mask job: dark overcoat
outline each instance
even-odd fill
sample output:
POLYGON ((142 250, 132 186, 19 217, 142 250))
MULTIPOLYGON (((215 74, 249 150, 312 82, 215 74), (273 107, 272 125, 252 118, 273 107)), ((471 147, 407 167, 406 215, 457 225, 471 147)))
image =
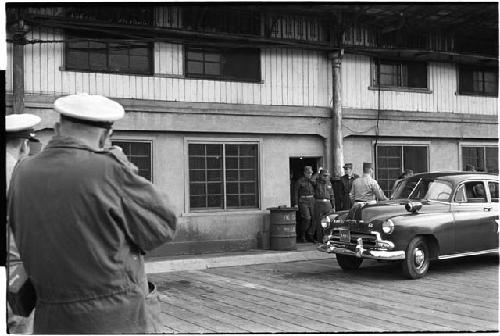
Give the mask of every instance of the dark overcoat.
POLYGON ((148 292, 143 258, 143 254, 172 239, 175 232, 177 219, 166 199, 150 182, 134 173, 124 155, 120 156, 106 150, 93 149, 73 138, 55 136, 42 152, 19 163, 14 172, 10 185, 8 213, 22 261, 34 285, 38 298, 35 314, 34 332, 44 334, 69 333, 145 333, 148 327, 145 300, 148 292))

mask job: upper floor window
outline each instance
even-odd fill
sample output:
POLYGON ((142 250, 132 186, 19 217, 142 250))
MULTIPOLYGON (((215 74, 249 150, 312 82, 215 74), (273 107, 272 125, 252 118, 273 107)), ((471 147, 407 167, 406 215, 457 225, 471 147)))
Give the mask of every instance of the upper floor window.
POLYGON ((259 208, 258 167, 258 144, 210 143, 190 143, 188 147, 189 165, 189 197, 191 210, 217 210, 255 208, 259 208))
POLYGON ((498 96, 498 69, 486 68, 476 68, 468 66, 460 66, 458 70, 459 72, 459 94, 481 95, 488 96, 498 96))
POLYGON ((382 60, 375 60, 372 73, 372 82, 373 86, 403 88, 411 88, 426 89, 428 88, 427 77, 427 64, 424 62, 414 62, 398 60, 382 60))
POLYGON ((234 48, 214 48, 192 47, 185 47, 185 74, 187 77, 229 80, 239 81, 258 82, 261 80, 260 67, 260 49, 234 48))
POLYGON ((68 70, 76 70, 96 72, 128 73, 132 74, 153 74, 153 44, 146 42, 115 39, 98 38, 79 33, 77 34, 68 33, 66 36, 67 40, 65 47, 65 68, 68 70))
POLYGON ((124 141, 120 140, 114 141, 113 139, 112 144, 121 147, 124 153, 127 157, 130 162, 137 166, 139 175, 151 181, 152 181, 152 159, 151 142, 147 141, 124 141))

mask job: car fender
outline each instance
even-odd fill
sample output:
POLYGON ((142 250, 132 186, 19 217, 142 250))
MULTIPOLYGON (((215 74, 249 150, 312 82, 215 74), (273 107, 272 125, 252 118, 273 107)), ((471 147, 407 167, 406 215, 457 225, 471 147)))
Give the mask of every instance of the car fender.
POLYGON ((436 238, 441 254, 453 250, 454 246, 453 223, 454 223, 452 213, 416 213, 399 216, 396 216, 391 218, 394 224, 394 231, 388 235, 384 235, 384 238, 392 241, 395 245, 395 249, 405 250, 411 240, 418 235, 426 235, 435 237, 436 238))

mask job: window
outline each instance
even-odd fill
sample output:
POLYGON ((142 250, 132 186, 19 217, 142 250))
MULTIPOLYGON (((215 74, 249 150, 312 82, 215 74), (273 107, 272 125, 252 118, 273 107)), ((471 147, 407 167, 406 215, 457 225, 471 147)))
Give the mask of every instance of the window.
POLYGON ((139 141, 112 141, 112 144, 121 147, 128 160, 137 166, 139 170, 138 174, 152 182, 152 161, 151 142, 139 141))
POLYGON ((499 183, 495 182, 488 182, 488 187, 490 192, 491 202, 499 202, 499 183))
POLYGON ((413 146, 391 145, 377 145, 376 152, 377 156, 376 171, 377 180, 381 188, 387 196, 390 196, 394 183, 399 177, 405 169, 411 169, 414 173, 425 172, 428 170, 427 155, 427 146, 413 146))
POLYGON ((476 181, 470 182, 465 183, 458 188, 455 197, 455 202, 462 203, 483 203, 487 202, 487 197, 484 182, 480 181, 476 181))
POLYGON ((498 96, 498 69, 484 68, 483 69, 464 66, 460 66, 459 69, 459 94, 465 94, 491 96, 498 96))
POLYGON ((475 170, 498 174, 498 147, 488 146, 462 146, 462 169, 465 170, 468 165, 473 166, 475 170))
POLYGON ((190 143, 188 147, 189 167, 189 193, 191 210, 219 210, 236 209, 259 208, 258 175, 258 144, 212 144, 190 143))
POLYGON ((69 70, 77 70, 97 72, 129 73, 134 74, 153 74, 153 63, 152 56, 153 44, 139 41, 122 41, 119 39, 102 40, 102 36, 98 38, 80 33, 75 34, 69 32, 66 36, 67 40, 65 47, 65 67, 69 70))
POLYGON ((423 62, 395 61, 391 60, 380 60, 378 63, 376 59, 374 62, 372 74, 372 80, 373 86, 388 87, 413 88, 422 88, 427 89, 427 64, 423 62))
POLYGON ((261 80, 260 69, 260 49, 231 48, 227 49, 217 48, 186 47, 185 52, 185 73, 187 77, 230 80, 241 81, 257 82, 261 80))

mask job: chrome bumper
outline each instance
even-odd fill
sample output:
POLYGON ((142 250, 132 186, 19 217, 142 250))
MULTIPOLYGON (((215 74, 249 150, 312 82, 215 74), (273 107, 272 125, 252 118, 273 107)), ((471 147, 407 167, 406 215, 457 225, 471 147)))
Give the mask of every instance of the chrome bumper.
POLYGON ((345 247, 335 246, 335 244, 329 241, 325 244, 322 244, 317 247, 318 251, 329 253, 337 253, 345 255, 350 255, 355 256, 359 258, 374 259, 383 260, 401 260, 405 259, 405 251, 389 251, 369 249, 365 249, 362 244, 362 242, 358 242, 358 244, 354 247, 354 251, 350 249, 345 247))

